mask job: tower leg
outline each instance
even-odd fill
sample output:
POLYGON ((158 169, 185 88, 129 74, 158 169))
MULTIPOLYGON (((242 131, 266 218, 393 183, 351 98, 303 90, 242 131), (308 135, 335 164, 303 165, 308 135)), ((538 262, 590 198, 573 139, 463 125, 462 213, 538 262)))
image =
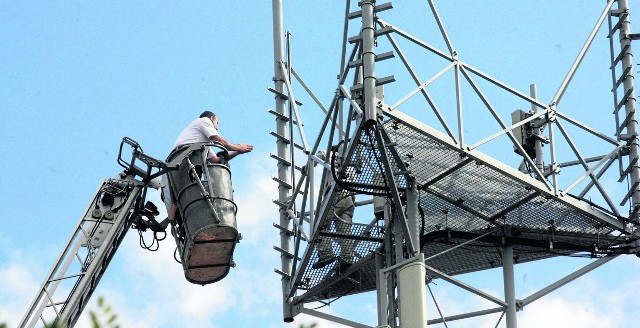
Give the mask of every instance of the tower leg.
POLYGON ((506 309, 506 320, 507 328, 517 328, 516 307, 515 291, 514 272, 513 245, 505 244, 502 249, 503 255, 503 276, 504 284, 505 300, 508 305, 506 309))
POLYGON ((426 294, 425 283, 426 270, 424 264, 424 255, 420 254, 417 261, 413 261, 399 268, 397 272, 399 289, 400 317, 400 327, 427 328, 426 294))
POLYGON ((376 265, 376 284, 377 296, 378 318, 378 326, 383 326, 388 324, 388 307, 387 284, 387 275, 382 272, 382 270, 384 267, 384 255, 376 253, 375 255, 376 265))

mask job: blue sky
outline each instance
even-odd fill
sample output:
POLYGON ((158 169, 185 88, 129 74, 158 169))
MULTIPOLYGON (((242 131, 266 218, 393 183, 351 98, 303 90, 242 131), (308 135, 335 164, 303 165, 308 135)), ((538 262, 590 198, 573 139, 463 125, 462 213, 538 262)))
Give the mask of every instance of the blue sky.
MULTIPOLYGON (((271 1, 125 2, 86 2, 0 1, 0 113, 4 114, 0 140, 0 165, 5 173, 0 181, 0 321, 15 327, 101 181, 121 172, 116 160, 119 143, 124 135, 137 140, 149 155, 164 159, 181 129, 207 108, 219 114, 221 135, 232 141, 254 144, 254 152, 236 158, 232 165, 239 231, 245 236, 235 252, 237 265, 225 280, 203 288, 185 282, 180 265, 173 260, 174 241, 167 239, 154 254, 140 249, 136 232, 131 231, 96 291, 115 307, 122 327, 286 327, 281 318, 280 280, 273 270, 280 262, 272 246, 280 242, 272 223, 278 220, 277 207, 270 202, 277 197, 275 163, 268 155, 275 152, 275 141, 269 134, 276 122, 266 109, 274 107, 273 95, 265 89, 274 84, 271 1)), ((482 1, 436 1, 450 37, 464 61, 526 92, 530 83, 537 83, 540 99, 550 101, 603 8, 603 2, 587 1, 482 1)), ((635 322, 640 284, 633 278, 640 265, 636 257, 629 256, 619 259, 519 312, 520 327, 614 327, 635 322)), ((334 92, 339 61, 344 4, 307 1, 284 1, 285 29, 292 31, 292 64, 327 107, 334 92)), ((611 106, 608 43, 601 31, 595 43, 599 50, 587 57, 565 98, 578 104, 573 114, 611 136, 614 126, 611 106)), ((567 273, 586 262, 568 258, 516 266, 519 297, 553 281, 553 273, 567 273)), ((431 21, 426 1, 393 1, 396 8, 379 16, 440 47, 442 43, 420 25, 431 21)), ((335 302, 327 311, 369 324, 375 324, 375 296, 366 294, 335 302)), ((479 301, 441 283, 432 287, 440 296, 439 305, 452 315, 479 306, 479 301)), ((497 295, 502 293, 499 270, 461 277, 497 295)), ((311 131, 321 120, 307 100, 302 114, 311 131)), ((494 327, 497 317, 471 322, 454 322, 449 327, 494 327)), ((291 327, 317 320, 322 328, 338 326, 300 315, 291 327)), ((395 73, 380 65, 379 76, 395 73)), ((611 190, 622 190, 626 186, 611 184, 611 190)), ((87 315, 77 325, 88 327, 87 315)), ((632 6, 632 18, 640 9, 632 6)))

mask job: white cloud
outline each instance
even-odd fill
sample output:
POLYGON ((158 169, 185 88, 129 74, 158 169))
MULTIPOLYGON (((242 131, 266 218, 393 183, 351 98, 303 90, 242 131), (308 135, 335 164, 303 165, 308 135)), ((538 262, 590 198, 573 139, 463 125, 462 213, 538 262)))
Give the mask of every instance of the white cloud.
POLYGON ((31 299, 28 295, 35 296, 36 289, 40 284, 32 272, 25 263, 20 263, 14 262, 0 268, 0 280, 3 286, 0 290, 0 323, 5 322, 11 327, 17 325, 22 316, 25 312, 31 299))
MULTIPOLYGON (((518 327, 617 327, 634 324, 634 309, 640 302, 636 292, 640 286, 633 277, 633 272, 637 272, 640 262, 635 257, 627 256, 616 260, 530 304, 517 313, 518 327), (615 281, 610 279, 612 274, 616 276, 615 281), (618 268, 625 268, 621 272, 618 268)), ((444 284, 436 279, 437 287, 432 286, 438 302, 445 316, 464 313, 478 309, 486 309, 496 307, 496 305, 469 293, 461 292, 458 288, 444 284)), ((475 318, 455 321, 455 327, 496 327, 500 313, 475 318)), ((518 285, 516 298, 524 298, 547 284, 546 280, 553 281, 561 277, 548 276, 552 270, 542 261, 534 265, 542 269, 547 266, 547 276, 543 277, 533 276, 528 279, 538 281, 538 288, 518 292, 518 285), (544 284, 539 284, 539 280, 544 280, 544 284)), ((480 283, 482 290, 502 299, 502 280, 496 276, 480 283)), ((428 313, 429 318, 434 318, 439 316, 434 306, 431 303, 428 313)), ((561 259, 553 264, 567 266, 567 262, 561 259)), ((505 317, 497 327, 505 327, 505 317)), ((478 282, 471 284, 478 287, 478 282)))
POLYGON ((10 327, 17 326, 40 287, 49 268, 53 261, 53 257, 57 255, 58 251, 53 252, 49 249, 32 247, 32 244, 19 244, 12 243, 10 239, 3 235, 0 236, 0 323, 5 323, 10 327))
POLYGON ((3 292, 9 293, 22 294, 30 291, 33 289, 33 285, 36 280, 31 271, 27 266, 17 263, 12 263, 5 267, 0 270, 0 280, 4 282, 10 282, 3 288, 3 292))
POLYGON ((269 176, 255 174, 251 176, 252 184, 235 189, 241 191, 234 196, 234 200, 238 207, 237 220, 238 230, 242 233, 243 237, 242 243, 259 244, 263 244, 266 239, 276 239, 272 236, 277 236, 277 232, 272 225, 278 218, 278 208, 271 200, 277 198, 277 189, 275 183, 269 176))
POLYGON ((293 326, 296 327, 300 326, 302 324, 309 327, 312 323, 316 323, 316 328, 343 328, 346 326, 334 322, 318 318, 304 314, 303 314, 296 317, 293 326))
POLYGON ((584 299, 566 299, 555 297, 550 297, 540 300, 526 308, 519 318, 519 326, 524 328, 535 327, 561 328, 572 327, 588 328, 619 327, 618 320, 618 316, 613 313, 611 307, 602 307, 601 304, 595 304, 584 299))

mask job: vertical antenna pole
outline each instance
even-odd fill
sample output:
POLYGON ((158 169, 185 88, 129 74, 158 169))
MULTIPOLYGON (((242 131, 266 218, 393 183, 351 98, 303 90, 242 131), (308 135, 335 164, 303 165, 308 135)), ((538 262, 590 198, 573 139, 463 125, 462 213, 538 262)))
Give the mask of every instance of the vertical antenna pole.
POLYGON ((375 67, 375 37, 374 10, 375 0, 361 0, 362 16, 362 28, 361 32, 362 40, 363 83, 364 89, 364 122, 365 126, 373 126, 376 122, 376 113, 375 90, 376 86, 375 67))
MULTIPOLYGON (((536 166, 539 171, 544 173, 544 164, 543 155, 542 142, 540 138, 536 138, 535 143, 535 148, 536 160, 535 158, 536 166)), ((530 84, 530 94, 533 99, 537 99, 537 88, 535 84, 530 84)), ((542 132, 540 127, 534 127, 534 134, 537 136, 541 136, 542 132)), ((531 113, 537 113, 538 108, 536 104, 532 103, 531 106, 531 113)), ((535 121, 534 124, 538 124, 535 121)))
MULTIPOLYGON (((276 91, 284 94, 284 77, 278 64, 284 61, 283 45, 284 41, 282 5, 282 0, 272 0, 273 24, 274 56, 274 86, 276 91)), ((281 257, 281 271, 290 277, 282 277, 283 317, 285 322, 292 322, 294 314, 292 305, 285 298, 287 294, 290 282, 291 268, 292 264, 291 259, 282 254, 281 257)), ((282 116, 276 118, 276 124, 277 134, 281 136, 287 136, 287 131, 286 126, 287 122, 280 117, 286 117, 286 100, 276 94, 275 101, 275 111, 282 116)), ((287 160, 290 156, 286 143, 277 137, 277 152, 279 157, 287 160)), ((288 183, 290 179, 289 169, 284 163, 278 162, 278 177, 280 180, 288 183)), ((279 184, 279 200, 281 204, 286 203, 290 201, 290 192, 284 185, 279 184)), ((287 252, 290 252, 290 239, 285 231, 280 231, 281 244, 280 248, 287 252)), ((290 220, 284 208, 280 207, 280 226, 289 229, 290 224, 290 220)))

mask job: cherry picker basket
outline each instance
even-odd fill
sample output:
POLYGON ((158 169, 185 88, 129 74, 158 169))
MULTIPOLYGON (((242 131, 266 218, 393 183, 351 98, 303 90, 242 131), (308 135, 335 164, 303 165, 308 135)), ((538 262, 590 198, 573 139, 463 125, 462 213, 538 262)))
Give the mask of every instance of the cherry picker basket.
POLYGON ((240 236, 237 231, 236 220, 237 207, 233 201, 233 192, 231 178, 231 172, 225 160, 226 156, 226 149, 220 153, 221 163, 212 164, 207 161, 207 155, 212 144, 204 143, 190 145, 178 148, 171 153, 167 159, 167 163, 178 163, 177 170, 168 171, 169 183, 173 202, 177 207, 176 216, 172 223, 172 233, 176 240, 186 279, 190 282, 203 285, 221 280, 228 274, 230 267, 235 266, 233 259, 233 253, 240 236))

